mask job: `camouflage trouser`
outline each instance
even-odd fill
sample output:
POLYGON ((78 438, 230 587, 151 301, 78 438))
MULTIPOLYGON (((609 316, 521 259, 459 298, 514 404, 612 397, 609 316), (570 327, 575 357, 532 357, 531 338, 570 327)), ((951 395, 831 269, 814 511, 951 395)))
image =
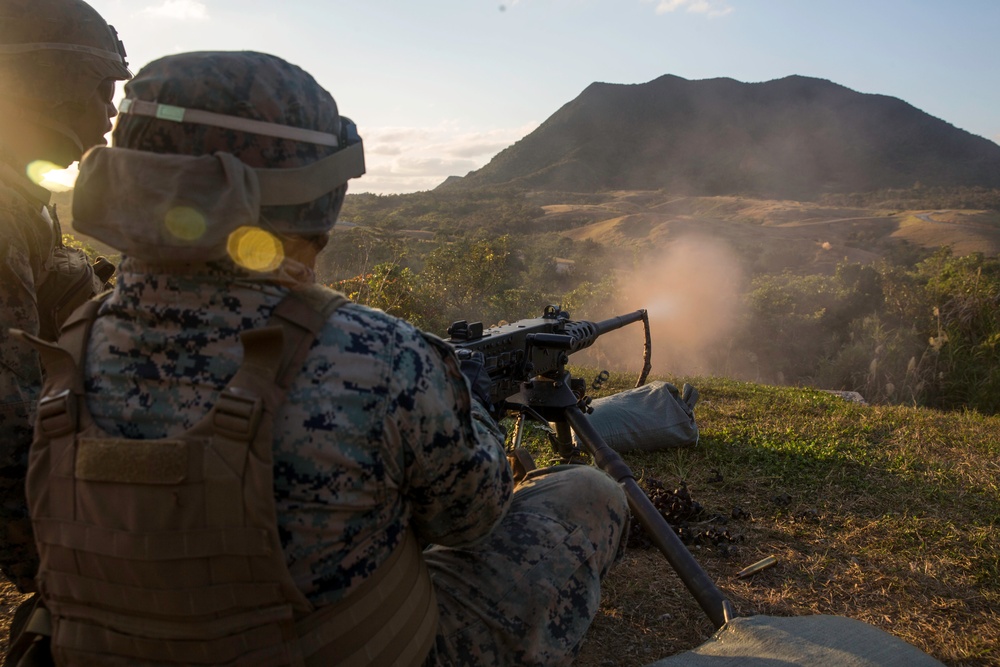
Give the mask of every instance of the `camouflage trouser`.
POLYGON ((587 629, 599 609, 600 583, 616 559, 629 516, 624 492, 614 480, 599 469, 587 466, 560 466, 534 472, 516 488, 508 514, 486 539, 467 549, 433 547, 424 552, 435 587, 441 617, 436 647, 438 665, 569 665, 574 660, 587 629))

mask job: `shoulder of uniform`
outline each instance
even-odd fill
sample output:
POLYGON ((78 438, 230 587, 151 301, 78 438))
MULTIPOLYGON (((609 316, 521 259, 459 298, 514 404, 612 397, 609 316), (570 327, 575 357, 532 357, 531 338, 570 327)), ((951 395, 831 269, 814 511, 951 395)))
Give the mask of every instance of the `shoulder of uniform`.
POLYGON ((452 346, 437 335, 421 330, 408 321, 379 310, 355 303, 351 301, 336 312, 333 317, 343 316, 350 318, 355 321, 370 334, 377 335, 382 334, 404 339, 413 339, 420 340, 439 353, 441 357, 447 359, 454 356, 454 350, 452 346))
POLYGON ((444 340, 435 334, 418 330, 420 335, 433 347, 439 350, 445 355, 454 355, 454 348, 444 340))
POLYGON ((332 312, 338 308, 351 302, 344 294, 333 289, 319 284, 311 284, 300 288, 294 289, 290 294, 307 304, 317 311, 323 311, 332 312))
POLYGON ((444 367, 447 375, 460 384, 464 386, 464 381, 459 361, 455 353, 455 348, 441 338, 434 334, 418 330, 420 335, 428 344, 430 348, 436 351, 444 363, 444 367))
POLYGON ((379 330, 391 330, 400 327, 412 327, 409 323, 402 319, 378 309, 354 302, 349 300, 333 315, 348 317, 357 321, 364 326, 370 325, 379 330))
POLYGON ((8 187, 0 180, 0 236, 7 244, 14 239, 19 239, 29 252, 40 252, 47 253, 52 243, 52 237, 51 232, 47 224, 40 214, 40 204, 37 210, 33 205, 19 190, 8 187))
POLYGON ((23 204, 32 208, 39 207, 49 204, 52 194, 44 188, 34 183, 24 175, 16 171, 5 163, 0 161, 0 197, 6 198, 10 197, 12 202, 20 199, 23 204))

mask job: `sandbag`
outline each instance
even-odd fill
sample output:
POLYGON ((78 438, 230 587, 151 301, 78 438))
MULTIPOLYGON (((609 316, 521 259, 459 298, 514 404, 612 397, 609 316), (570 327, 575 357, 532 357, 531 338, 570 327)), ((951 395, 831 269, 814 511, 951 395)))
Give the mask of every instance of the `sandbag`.
POLYGON ((760 615, 732 619, 698 648, 651 663, 649 667, 943 667, 942 663, 902 640, 863 622, 845 617, 826 615, 795 617, 775 617, 760 615))
POLYGON ((593 412, 588 418, 590 422, 611 448, 619 452, 642 451, 658 451, 697 444, 699 435, 693 409, 698 399, 697 389, 686 383, 681 392, 672 384, 661 381, 655 381, 643 386, 594 400, 591 405, 593 412))

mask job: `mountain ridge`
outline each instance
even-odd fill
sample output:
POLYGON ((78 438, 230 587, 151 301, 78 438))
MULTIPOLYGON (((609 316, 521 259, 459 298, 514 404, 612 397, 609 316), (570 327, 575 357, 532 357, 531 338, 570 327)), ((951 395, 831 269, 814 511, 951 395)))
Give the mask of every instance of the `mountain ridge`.
POLYGON ((449 177, 438 189, 465 189, 497 186, 561 191, 667 190, 690 195, 743 195, 770 198, 813 199, 824 194, 839 194, 915 185, 1000 187, 1000 145, 949 124, 893 96, 858 92, 826 79, 795 75, 752 84, 725 77, 697 80, 666 74, 643 84, 590 83, 577 97, 563 105, 532 132, 495 156, 487 165, 462 177, 449 177))

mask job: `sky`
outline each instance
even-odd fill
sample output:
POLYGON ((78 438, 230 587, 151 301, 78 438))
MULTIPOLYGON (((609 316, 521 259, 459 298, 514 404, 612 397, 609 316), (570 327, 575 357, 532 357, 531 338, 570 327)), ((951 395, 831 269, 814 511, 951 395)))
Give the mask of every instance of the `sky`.
POLYGON ((389 194, 431 190, 452 174, 461 176, 488 163, 497 153, 524 137, 593 82, 639 84, 670 74, 693 80, 727 77, 745 82, 762 82, 795 74, 826 79, 860 92, 894 96, 959 128, 1000 144, 1000 0, 269 0, 88 0, 118 31, 125 44, 133 73, 152 60, 174 53, 207 50, 251 50, 272 53, 305 69, 336 98, 341 114, 354 119, 364 140, 368 170, 348 191, 389 194))

